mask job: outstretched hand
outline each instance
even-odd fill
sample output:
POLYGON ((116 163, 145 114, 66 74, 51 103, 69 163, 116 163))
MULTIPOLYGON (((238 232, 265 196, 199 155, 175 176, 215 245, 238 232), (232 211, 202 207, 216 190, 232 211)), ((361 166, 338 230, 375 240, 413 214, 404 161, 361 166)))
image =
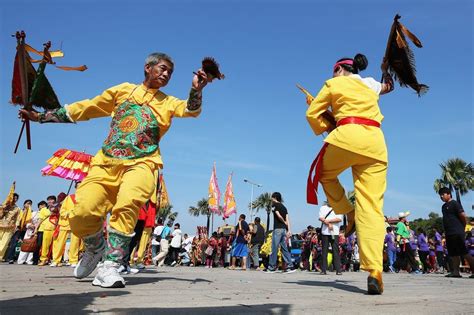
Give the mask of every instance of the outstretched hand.
POLYGON ((39 114, 37 111, 33 110, 20 109, 18 114, 18 118, 22 121, 28 120, 36 122, 39 121, 39 114))
POLYGON ((208 83, 212 82, 213 78, 212 77, 207 75, 202 69, 200 69, 196 72, 192 72, 194 73, 194 76, 192 82, 192 88, 198 91, 202 91, 202 90, 207 84, 208 83))

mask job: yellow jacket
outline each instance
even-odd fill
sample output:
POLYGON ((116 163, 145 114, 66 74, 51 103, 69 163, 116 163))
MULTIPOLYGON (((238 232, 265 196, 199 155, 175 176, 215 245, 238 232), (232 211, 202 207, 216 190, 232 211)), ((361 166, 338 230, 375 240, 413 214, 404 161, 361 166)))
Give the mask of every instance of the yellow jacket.
POLYGON ((26 224, 32 221, 32 214, 31 207, 25 207, 20 213, 17 219, 17 225, 21 231, 26 229, 26 224))
POLYGON ((58 220, 59 229, 63 231, 68 231, 70 230, 69 221, 68 219, 71 211, 74 209, 75 203, 73 199, 75 197, 67 196, 64 200, 61 206, 60 211, 59 222, 58 220))
MULTIPOLYGON (((320 115, 330 107, 336 121, 346 117, 360 117, 370 119, 381 123, 383 118, 378 105, 379 95, 357 78, 348 76, 341 76, 327 80, 323 87, 310 105, 306 113, 307 119, 316 136, 328 130, 330 124, 320 115)), ((373 158, 383 162, 388 162, 387 150, 383 133, 380 128, 371 126, 352 124, 346 124, 338 127, 329 134, 324 141, 331 144, 352 152, 373 158)))
MULTIPOLYGON (((148 89, 142 84, 138 85, 129 83, 123 83, 106 90, 100 95, 92 99, 88 99, 73 103, 65 107, 69 118, 73 121, 85 121, 93 118, 113 116, 116 108, 128 99, 131 102, 138 104, 148 104, 158 123, 160 131, 160 140, 171 126, 173 117, 196 117, 200 114, 201 110, 191 111, 187 111, 187 100, 181 100, 175 97, 167 95, 156 89, 148 89)), ((148 161, 155 165, 162 167, 163 164, 159 148, 156 152, 149 156, 132 160, 123 160, 113 159, 105 156, 100 149, 91 163, 101 165, 115 164, 132 165, 142 161, 148 161)))
POLYGON ((51 212, 48 207, 44 207, 39 210, 39 211, 38 215, 40 223, 38 230, 39 232, 50 231, 54 231, 56 227, 57 226, 50 221, 51 212))

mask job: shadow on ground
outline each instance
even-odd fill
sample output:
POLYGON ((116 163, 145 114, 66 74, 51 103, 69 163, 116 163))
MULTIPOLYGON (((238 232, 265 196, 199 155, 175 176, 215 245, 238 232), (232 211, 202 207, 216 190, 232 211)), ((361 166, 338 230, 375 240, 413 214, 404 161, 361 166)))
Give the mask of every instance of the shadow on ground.
POLYGON ((115 291, 92 292, 77 294, 38 295, 30 297, 0 301, 0 314, 55 314, 53 313, 70 315, 79 313, 84 314, 87 307, 97 298, 106 298, 110 296, 122 296, 131 293, 128 291, 115 291))
POLYGON ((333 288, 349 292, 367 294, 367 291, 359 288, 359 287, 352 285, 350 285, 348 281, 342 281, 338 280, 334 281, 313 281, 303 280, 305 281, 289 282, 284 282, 290 284, 294 284, 310 286, 324 287, 333 288))
POLYGON ((195 315, 222 314, 243 314, 247 315, 252 314, 280 314, 285 315, 290 314, 290 310, 291 306, 288 304, 264 304, 250 305, 238 304, 240 305, 228 306, 196 307, 163 308, 118 308, 107 310, 107 313, 116 314, 155 314, 186 315, 191 314, 195 315))
MULTIPOLYGON (((42 295, 36 295, 32 297, 13 299, 4 301, 0 301, 0 314, 13 314, 17 315, 26 314, 65 314, 70 315, 74 314, 95 313, 118 314, 170 314, 175 315, 186 314, 247 314, 280 314, 285 315, 290 314, 291 305, 287 304, 263 304, 251 305, 241 304, 230 306, 199 306, 168 308, 141 308, 135 307, 125 308, 112 308, 100 302, 100 298, 117 297, 124 296, 132 293, 128 291, 109 291, 95 292, 76 294, 61 294, 44 296, 42 295), (97 305, 93 305, 95 300, 97 305)), ((120 305, 119 300, 117 303, 112 306, 120 305)))

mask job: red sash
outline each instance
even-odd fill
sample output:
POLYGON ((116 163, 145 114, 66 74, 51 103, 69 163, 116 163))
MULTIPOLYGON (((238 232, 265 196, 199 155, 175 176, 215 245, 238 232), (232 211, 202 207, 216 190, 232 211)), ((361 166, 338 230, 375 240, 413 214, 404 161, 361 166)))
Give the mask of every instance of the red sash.
MULTIPOLYGON (((322 147, 320 151, 311 165, 307 181, 307 203, 317 205, 318 203, 317 195, 318 187, 319 180, 322 168, 322 163, 323 159, 328 143, 325 142, 322 147)), ((337 122, 337 126, 349 124, 356 124, 363 125, 372 126, 380 128, 380 124, 376 121, 370 119, 358 117, 346 117, 341 119, 337 122)))

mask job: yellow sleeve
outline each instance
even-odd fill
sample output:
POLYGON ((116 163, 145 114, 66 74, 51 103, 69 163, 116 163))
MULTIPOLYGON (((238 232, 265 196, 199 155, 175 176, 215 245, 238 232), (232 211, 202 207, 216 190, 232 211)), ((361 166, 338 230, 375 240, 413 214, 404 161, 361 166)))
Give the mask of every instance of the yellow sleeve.
POLYGON ((74 204, 71 197, 69 196, 67 196, 65 200, 63 202, 60 209, 60 218, 63 219, 67 219, 71 210, 73 210, 74 206, 74 204))
POLYGON ((113 87, 106 90, 100 95, 92 99, 88 99, 80 101, 70 104, 66 106, 66 110, 69 118, 74 122, 79 121, 84 121, 95 118, 102 117, 106 117, 111 115, 114 110, 116 106, 117 97, 118 93, 122 91, 127 84, 128 83, 124 83, 113 87))
POLYGON ((201 107, 199 107, 199 109, 195 111, 191 111, 187 109, 187 100, 181 100, 175 97, 171 96, 167 96, 168 100, 167 98, 168 105, 171 109, 174 117, 198 117, 201 112, 201 107))
POLYGON ((50 213, 48 209, 46 208, 42 208, 39 213, 39 219, 40 221, 44 221, 46 219, 50 216, 50 213))
POLYGON ((331 104, 331 96, 329 87, 327 81, 321 90, 311 103, 306 113, 306 117, 311 127, 316 135, 319 135, 328 130, 331 124, 320 115, 324 113, 331 104))

